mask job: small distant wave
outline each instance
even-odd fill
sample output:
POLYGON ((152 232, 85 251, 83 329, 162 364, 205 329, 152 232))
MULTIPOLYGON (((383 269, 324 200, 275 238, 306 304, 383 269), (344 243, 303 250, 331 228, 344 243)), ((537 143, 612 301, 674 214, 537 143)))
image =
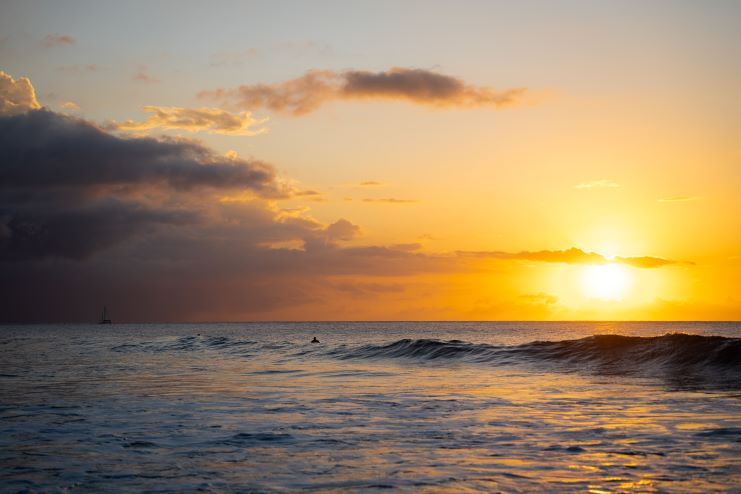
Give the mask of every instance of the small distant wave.
POLYGON ((112 347, 111 351, 122 353, 128 353, 149 352, 154 353, 177 352, 185 352, 209 350, 213 350, 228 351, 234 353, 244 352, 243 351, 258 344, 258 342, 249 340, 239 340, 221 336, 184 336, 173 340, 156 341, 132 343, 126 343, 112 347))
POLYGON ((382 346, 368 345, 357 348, 340 348, 330 352, 335 358, 346 359, 399 358, 427 361, 448 360, 496 365, 521 364, 548 365, 549 370, 588 371, 603 375, 630 375, 669 378, 678 386, 691 386, 695 384, 716 384, 722 387, 740 387, 741 369, 741 338, 731 338, 673 333, 654 337, 645 337, 614 335, 595 335, 581 339, 557 341, 538 341, 515 346, 502 346, 469 343, 458 340, 445 341, 426 339, 404 339, 382 346))

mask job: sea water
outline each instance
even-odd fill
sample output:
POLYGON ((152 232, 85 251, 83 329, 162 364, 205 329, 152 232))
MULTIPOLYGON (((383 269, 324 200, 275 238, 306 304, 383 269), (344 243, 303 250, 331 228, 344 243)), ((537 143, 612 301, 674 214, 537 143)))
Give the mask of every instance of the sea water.
POLYGON ((333 492, 394 490, 420 492, 741 492, 741 323, 455 323, 342 323, 151 324, 0 326, 0 492, 333 492))

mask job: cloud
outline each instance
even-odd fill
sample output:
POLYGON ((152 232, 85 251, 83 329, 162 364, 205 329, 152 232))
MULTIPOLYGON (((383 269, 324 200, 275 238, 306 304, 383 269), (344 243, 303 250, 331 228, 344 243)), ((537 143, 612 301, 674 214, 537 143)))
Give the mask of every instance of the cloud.
POLYGON ((381 186, 385 185, 381 182, 369 180, 365 181, 361 181, 358 185, 362 187, 369 187, 381 186))
POLYGON ((691 265, 694 263, 683 261, 676 261, 662 258, 646 256, 640 257, 615 257, 613 261, 614 262, 620 263, 640 268, 655 268, 675 264, 684 264, 691 265))
POLYGON ((272 43, 270 47, 274 52, 281 52, 296 57, 311 54, 329 54, 332 50, 330 45, 308 40, 286 40, 272 43))
POLYGON ((44 46, 48 48, 60 46, 67 46, 72 45, 76 43, 76 39, 72 36, 59 34, 50 34, 45 37, 43 42, 44 46))
POLYGON ((571 248, 566 250, 545 250, 532 252, 528 251, 513 253, 498 251, 458 251, 457 254, 462 257, 469 257, 514 260, 521 260, 552 263, 581 264, 598 264, 617 263, 624 264, 639 268, 655 268, 675 264, 693 264, 691 263, 647 256, 637 257, 616 257, 611 259, 597 253, 584 251, 577 248, 571 248))
POLYGON ((354 71, 309 70, 302 77, 278 83, 246 85, 233 89, 221 89, 200 92, 199 97, 228 103, 245 110, 253 110, 259 108, 300 116, 315 111, 327 102, 338 100, 393 100, 443 108, 449 107, 472 108, 482 107, 497 108, 519 104, 526 91, 522 88, 499 90, 486 86, 472 86, 457 78, 421 69, 395 68, 382 72, 354 71))
POLYGON ((221 109, 211 108, 188 108, 153 106, 143 106, 143 111, 153 115, 143 121, 128 120, 112 124, 117 130, 138 131, 157 129, 182 130, 193 132, 207 132, 217 134, 244 136, 252 136, 267 132, 266 127, 252 128, 264 123, 268 119, 255 119, 250 112, 231 113, 221 109))
POLYGON ((226 158, 193 141, 165 139, 117 137, 106 132, 87 121, 45 110, 38 110, 19 115, 0 118, 0 187, 88 187, 156 184, 174 189, 185 190, 200 187, 231 188, 247 188, 260 195, 275 196, 281 195, 276 186, 274 168, 261 162, 226 158))
POLYGON ((360 232, 360 227, 351 223, 345 219, 340 219, 326 228, 327 238, 331 241, 335 241, 339 240, 344 241, 350 240, 358 236, 360 232))
POLYGON ((71 110, 76 111, 74 110, 79 110, 80 108, 78 104, 72 101, 64 101, 59 104, 59 107, 66 110, 71 110))
POLYGON ((398 204, 402 204, 415 203, 420 201, 410 199, 388 198, 365 198, 362 202, 373 203, 398 204))
POLYGON ((676 197, 661 198, 657 199, 657 202, 664 202, 668 203, 675 202, 689 202, 698 200, 701 198, 698 196, 674 196, 676 197))
POLYGON ((268 199, 284 197, 292 193, 276 179, 275 170, 265 163, 220 156, 202 145, 192 141, 165 139, 117 137, 84 120, 44 110, 32 110, 25 113, 0 116, 0 227, 0 259, 29 259, 51 257, 81 259, 159 225, 179 225, 195 221, 205 214, 202 208, 193 206, 197 197, 208 197, 211 191, 247 191, 255 197, 268 199))
POLYGON ((259 51, 255 48, 250 48, 240 51, 225 51, 217 53, 211 56, 211 61, 209 65, 213 67, 238 66, 243 64, 248 61, 253 60, 259 57, 259 51))
POLYGON ((520 298, 530 303, 538 305, 543 304, 548 305, 552 305, 558 303, 558 297, 554 295, 545 293, 537 293, 535 294, 525 294, 520 296, 520 298))
POLYGON ((420 240, 426 240, 433 241, 440 240, 442 239, 434 235, 427 233, 424 234, 420 235, 417 238, 420 240))
POLYGON ((71 74, 77 74, 87 72, 95 72, 101 70, 102 68, 96 64, 90 64, 82 65, 77 64, 73 65, 67 65, 59 66, 55 69, 61 72, 71 74))
POLYGON ((619 184, 609 180, 601 179, 603 180, 598 180, 580 183, 574 186, 574 188, 579 189, 589 189, 612 188, 617 188, 621 186, 619 184))
POLYGON ((140 66, 137 71, 132 78, 135 81, 145 83, 157 83, 161 81, 148 73, 148 69, 144 66, 140 66))
POLYGON ((194 222, 195 214, 187 210, 150 208, 140 203, 111 198, 92 201, 69 207, 58 201, 40 205, 21 203, 3 205, 3 216, 0 220, 4 234, 0 235, 0 261, 38 259, 50 257, 74 259, 82 259, 159 225, 179 225, 194 222))
POLYGON ((294 187, 289 187, 291 191, 290 193, 292 197, 297 198, 302 198, 309 201, 316 202, 326 202, 327 200, 326 196, 319 191, 311 190, 304 190, 298 189, 294 187))
POLYGON ((11 76, 0 70, 0 116, 12 115, 16 115, 30 110, 39 109, 40 105, 36 99, 35 91, 29 79, 25 77, 20 77, 15 81, 11 76))
POLYGON ((401 284, 397 283, 368 283, 347 282, 334 284, 333 287, 339 291, 346 293, 354 297, 363 298, 372 297, 377 295, 380 293, 392 293, 397 294, 405 291, 405 287, 401 284))

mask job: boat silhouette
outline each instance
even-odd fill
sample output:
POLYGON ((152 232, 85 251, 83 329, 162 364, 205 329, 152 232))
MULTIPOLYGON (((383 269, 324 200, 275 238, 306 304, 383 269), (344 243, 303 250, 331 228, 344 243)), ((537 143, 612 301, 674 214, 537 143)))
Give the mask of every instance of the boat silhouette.
POLYGON ((107 308, 104 306, 99 324, 112 324, 112 320, 107 316, 107 308))

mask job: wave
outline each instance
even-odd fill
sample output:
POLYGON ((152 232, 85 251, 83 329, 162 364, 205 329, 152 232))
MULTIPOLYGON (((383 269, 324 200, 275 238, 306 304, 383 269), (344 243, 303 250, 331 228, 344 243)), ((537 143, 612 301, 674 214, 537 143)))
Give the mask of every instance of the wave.
POLYGON ((284 341, 259 341, 208 335, 186 336, 170 339, 120 344, 109 349, 121 353, 156 353, 209 352, 241 358, 252 358, 264 354, 277 354, 286 359, 308 359, 328 356, 344 360, 361 359, 402 359, 415 361, 464 362, 498 366, 505 365, 524 365, 545 371, 586 372, 601 375, 628 375, 660 378, 677 388, 710 388, 741 389, 741 338, 670 333, 662 336, 646 337, 615 335, 595 335, 580 339, 556 341, 538 341, 512 346, 504 346, 471 343, 459 340, 403 339, 386 345, 340 346, 329 349, 284 341))
POLYGON ((680 386, 703 382, 707 384, 715 380, 721 387, 727 387, 729 383, 741 381, 741 338, 731 338, 673 333, 661 336, 649 337, 614 335, 595 335, 581 339, 557 341, 538 341, 515 346, 501 346, 470 343, 458 340, 445 341, 426 339, 404 339, 382 346, 368 345, 353 349, 341 348, 330 352, 335 357, 343 359, 397 358, 428 361, 449 360, 501 365, 514 364, 529 364, 548 366, 550 370, 589 371, 603 375, 633 375, 668 378, 680 386))
POLYGON ((199 336, 186 336, 180 337, 175 340, 155 341, 146 341, 134 343, 125 343, 112 347, 111 351, 122 353, 129 353, 146 352, 155 353, 178 352, 190 352, 208 350, 216 350, 242 354, 247 350, 258 345, 258 341, 246 340, 239 340, 221 336, 205 336, 203 337, 199 336))

